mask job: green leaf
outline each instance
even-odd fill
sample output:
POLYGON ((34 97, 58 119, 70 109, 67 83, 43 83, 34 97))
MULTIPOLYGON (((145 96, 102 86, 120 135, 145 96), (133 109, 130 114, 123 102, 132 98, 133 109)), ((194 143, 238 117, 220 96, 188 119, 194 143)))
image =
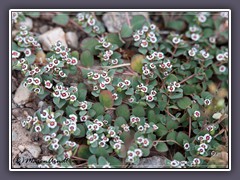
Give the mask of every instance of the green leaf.
POLYGON ((170 145, 173 145, 175 143, 170 141, 176 141, 174 140, 176 140, 177 132, 175 131, 173 131, 169 133, 168 134, 166 138, 168 141, 169 139, 169 142, 166 142, 170 145))
POLYGON ((137 105, 139 106, 134 107, 132 110, 132 114, 138 117, 144 117, 145 115, 145 111, 143 107, 144 106, 137 105))
POLYGON ((117 117, 114 123, 114 126, 119 127, 120 127, 124 124, 127 124, 126 120, 122 117, 117 117))
POLYGON ((121 37, 126 38, 131 37, 133 32, 131 28, 125 23, 124 23, 121 29, 121 33, 120 31, 121 37))
POLYGON ((111 92, 107 90, 103 90, 103 92, 102 90, 99 96, 100 103, 105 107, 110 108, 113 106, 114 102, 112 95, 112 94, 111 92))
POLYGON ((82 83, 81 82, 78 86, 78 98, 77 98, 81 103, 81 101, 85 101, 86 100, 87 90, 86 85, 82 83))
POLYGON ((122 105, 121 105, 116 108, 116 115, 119 117, 123 117, 125 120, 129 120, 130 115, 130 111, 128 105, 124 104, 122 105))
POLYGON ((166 126, 168 130, 175 129, 179 128, 178 127, 178 122, 175 120, 168 119, 166 126))
POLYGON ((134 31, 139 29, 143 27, 142 26, 146 23, 146 18, 142 15, 135 15, 137 16, 133 16, 133 19, 132 17, 131 22, 132 28, 134 31))
POLYGON ((182 108, 180 109, 185 109, 189 106, 190 106, 192 102, 190 98, 186 97, 182 97, 184 98, 178 100, 177 103, 178 107, 182 108))
POLYGON ((81 46, 82 51, 89 50, 93 55, 97 55, 99 52, 100 51, 94 48, 98 45, 99 45, 99 43, 97 39, 95 38, 87 38, 83 39, 80 46, 81 46))
POLYGON ((104 108, 104 107, 101 103, 97 102, 98 103, 94 103, 92 107, 92 108, 95 112, 95 117, 100 116, 98 115, 103 115, 105 111, 104 108))
POLYGON ((157 118, 156 119, 156 115, 154 111, 155 110, 149 110, 148 113, 147 118, 148 116, 148 120, 149 122, 158 123, 159 122, 157 118))
POLYGON ((36 58, 37 57, 33 54, 31 55, 30 56, 25 58, 27 61, 29 65, 33 64, 36 58))
POLYGON ((174 160, 180 161, 184 161, 185 159, 185 157, 179 152, 175 153, 175 155, 173 157, 174 160))
POLYGON ((27 14, 25 15, 29 16, 33 18, 37 18, 40 17, 40 12, 26 12, 23 14, 27 14))
POLYGON ((180 20, 176 20, 174 21, 169 21, 166 26, 168 28, 175 29, 173 30, 181 31, 185 28, 185 24, 184 21, 180 20))
POLYGON ((189 141, 190 139, 188 135, 182 132, 179 132, 177 135, 176 141, 181 145, 183 145, 183 142, 184 140, 189 141))
POLYGON ((77 51, 72 51, 71 55, 73 56, 71 57, 76 57, 74 58, 79 59, 79 52, 77 51))
POLYGON ((86 132, 85 128, 83 124, 78 124, 77 126, 80 131, 80 134, 75 137, 80 138, 81 138, 86 136, 86 132))
POLYGON ((123 46, 124 43, 120 38, 118 33, 109 33, 106 37, 107 41, 111 43, 112 44, 114 44, 118 46, 119 48, 123 46))
POLYGON ((156 147, 156 150, 159 152, 167 152, 168 150, 168 145, 167 147, 166 143, 162 142, 159 142, 156 147))
POLYGON ((195 92, 195 87, 192 85, 186 85, 182 87, 183 91, 184 94, 187 95, 194 94, 195 92))
POLYGON ((155 130, 155 134, 159 137, 162 137, 168 133, 168 131, 166 127, 160 123, 158 123, 157 126, 158 128, 156 132, 155 130))
POLYGON ((144 56, 139 54, 137 54, 133 56, 131 60, 131 68, 136 72, 142 74, 142 68, 143 64, 144 56))
POLYGON ((115 157, 111 156, 110 156, 106 158, 109 163, 110 163, 111 167, 116 168, 121 168, 122 164, 120 160, 115 157))
POLYGON ((69 16, 66 14, 60 13, 62 14, 57 14, 57 15, 53 17, 52 22, 56 23, 56 24, 64 26, 67 25, 67 24, 69 20, 69 16))
POLYGON ((83 51, 81 55, 80 60, 83 66, 88 67, 92 67, 94 63, 94 58, 92 54, 89 50, 84 50, 86 51, 83 51))
POLYGON ((93 155, 89 157, 88 160, 88 165, 90 165, 95 164, 96 166, 97 162, 97 159, 95 155, 93 155))
POLYGON ((64 145, 69 139, 71 137, 67 136, 63 136, 59 141, 60 146, 61 145, 64 145))
POLYGON ((178 79, 175 75, 171 74, 167 76, 165 80, 165 84, 166 82, 169 86, 169 84, 174 82, 175 80, 177 83, 178 79))
POLYGON ((89 151, 89 147, 86 145, 80 145, 80 147, 78 149, 77 156, 81 158, 86 159, 91 158, 89 157, 93 154, 89 151))
POLYGON ((98 164, 101 166, 108 164, 108 162, 104 157, 100 156, 98 160, 98 164))

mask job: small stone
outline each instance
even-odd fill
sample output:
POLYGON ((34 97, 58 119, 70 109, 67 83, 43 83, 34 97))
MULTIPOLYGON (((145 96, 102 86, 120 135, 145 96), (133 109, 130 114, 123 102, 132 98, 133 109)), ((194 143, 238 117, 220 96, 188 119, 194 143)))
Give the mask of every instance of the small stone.
POLYGON ((19 145, 18 148, 22 153, 25 149, 26 148, 22 145, 19 145))
POLYGON ((35 63, 38 65, 42 66, 47 64, 46 55, 43 51, 38 51, 36 54, 35 63))
POLYGON ((41 150, 39 146, 32 144, 31 145, 27 145, 26 148, 31 154, 34 158, 38 158, 41 152, 41 150))
POLYGON ((63 46, 67 47, 67 45, 65 37, 65 33, 62 28, 58 27, 59 28, 55 28, 51 30, 50 30, 39 36, 39 40, 42 44, 44 50, 46 51, 50 51, 52 46, 56 44, 57 41, 60 41, 61 42, 63 46))
POLYGON ((29 91, 26 87, 23 87, 20 83, 20 85, 16 91, 15 95, 13 99, 14 101, 17 105, 21 105, 26 104, 30 99, 31 93, 30 89, 29 91))
POLYGON ((67 44, 71 47, 76 49, 78 46, 78 37, 76 33, 74 32, 67 32, 66 34, 66 38, 67 44))
POLYGON ((166 166, 166 158, 161 156, 152 156, 154 157, 144 158, 140 159, 140 161, 138 165, 134 165, 131 167, 136 168, 165 168, 166 166))
POLYGON ((39 28, 39 32, 42 34, 48 31, 49 28, 48 25, 44 25, 39 28))
POLYGON ((24 21, 19 21, 21 22, 16 23, 15 27, 18 29, 20 29, 21 26, 27 26, 29 31, 30 30, 33 28, 33 22, 31 18, 27 17, 26 17, 24 21))
POLYGON ((146 17, 147 20, 149 18, 147 12, 127 12, 127 15, 126 12, 108 12, 104 14, 102 19, 103 19, 105 25, 110 33, 115 33, 120 32, 121 29, 123 24, 128 22, 128 19, 126 18, 129 18, 130 21, 134 15, 142 15, 146 17), (127 16, 128 13, 128 17, 127 16))
POLYGON ((16 141, 18 138, 18 136, 16 132, 14 131, 12 131, 12 141, 16 141))

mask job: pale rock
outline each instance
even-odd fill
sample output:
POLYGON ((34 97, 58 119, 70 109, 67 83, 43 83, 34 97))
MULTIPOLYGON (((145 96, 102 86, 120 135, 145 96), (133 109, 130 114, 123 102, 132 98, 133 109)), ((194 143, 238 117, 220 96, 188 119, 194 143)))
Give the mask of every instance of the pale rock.
POLYGON ((154 157, 144 158, 140 159, 140 160, 139 164, 131 166, 134 168, 145 168, 143 169, 148 168, 165 168, 166 166, 166 158, 162 156, 152 156, 154 157))
POLYGON ((26 148, 22 145, 19 145, 18 148, 22 153, 25 149, 26 148))
POLYGON ((39 41, 41 42, 42 46, 45 51, 50 51, 52 46, 56 44, 57 41, 60 41, 61 42, 63 46, 67 47, 67 45, 65 37, 65 33, 62 28, 58 27, 56 28, 55 28, 46 32, 43 34, 39 36, 39 41))
POLYGON ((32 144, 28 145, 27 144, 26 148, 31 154, 34 158, 38 158, 41 152, 41 150, 39 146, 32 144))
POLYGON ((120 32, 121 29, 123 24, 128 22, 126 13, 128 14, 129 21, 130 20, 131 20, 133 16, 138 15, 142 15, 148 19, 148 14, 147 12, 108 12, 104 14, 102 19, 103 19, 105 25, 110 33, 115 33, 120 32))
POLYGON ((30 89, 29 91, 26 87, 23 87, 20 83, 20 85, 16 91, 15 95, 13 99, 13 100, 17 105, 21 105, 26 104, 30 99, 31 93, 30 89))
POLYGON ((78 46, 78 37, 76 33, 74 32, 67 32, 66 34, 66 38, 67 44, 71 47, 76 49, 78 46))

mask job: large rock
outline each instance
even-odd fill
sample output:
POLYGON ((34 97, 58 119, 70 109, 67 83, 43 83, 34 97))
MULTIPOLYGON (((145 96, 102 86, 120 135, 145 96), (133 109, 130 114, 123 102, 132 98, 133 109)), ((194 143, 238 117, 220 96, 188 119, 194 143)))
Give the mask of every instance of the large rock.
POLYGON ((13 99, 16 104, 21 105, 26 104, 30 99, 31 93, 30 89, 29 91, 26 87, 23 87, 20 83, 20 85, 16 91, 15 95, 13 99))
POLYGON ((138 165, 134 165, 131 167, 136 168, 165 168, 166 166, 166 162, 165 164, 166 159, 165 157, 159 156, 154 156, 152 157, 146 158, 142 158, 139 163, 138 165))
POLYGON ((67 32, 66 34, 66 38, 67 44, 71 47, 76 49, 77 47, 78 49, 78 37, 76 33, 74 32, 67 32))
POLYGON ((22 168, 37 168, 38 166, 35 160, 34 161, 34 157, 27 151, 24 152, 20 154, 19 155, 16 159, 14 163, 16 165, 14 165, 16 169, 16 167, 17 165, 21 167, 22 168))
POLYGON ((50 30, 39 36, 39 40, 42 44, 43 49, 46 51, 50 51, 52 46, 56 44, 57 41, 61 41, 63 45, 67 47, 67 45, 65 37, 65 33, 62 28, 58 27, 59 28, 55 28, 51 30, 50 30))
POLYGON ((34 158, 38 158, 41 152, 41 148, 37 145, 31 144, 26 146, 26 150, 28 150, 34 158))
POLYGON ((148 13, 146 12, 108 12, 103 15, 103 19, 104 23, 107 28, 109 32, 114 33, 118 32, 120 31, 123 24, 128 22, 127 18, 128 19, 131 20, 131 18, 135 15, 142 15, 146 17, 148 20, 148 13), (128 14, 128 18, 126 15, 128 14))
POLYGON ((26 17, 24 21, 19 21, 21 22, 16 23, 15 27, 18 29, 20 29, 21 26, 25 26, 29 29, 27 30, 31 30, 33 27, 33 22, 31 18, 27 17, 26 17))

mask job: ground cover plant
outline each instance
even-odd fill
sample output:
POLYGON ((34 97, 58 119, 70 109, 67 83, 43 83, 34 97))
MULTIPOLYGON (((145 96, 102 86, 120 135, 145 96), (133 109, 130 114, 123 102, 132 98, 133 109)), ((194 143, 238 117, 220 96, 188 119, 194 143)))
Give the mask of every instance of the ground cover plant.
POLYGON ((39 163, 38 168, 132 168, 137 166, 142 159, 157 156, 164 157, 164 168, 228 168, 228 77, 229 73, 228 60, 228 12, 160 12, 150 13, 147 17, 143 15, 131 15, 126 12, 122 13, 126 20, 121 25, 118 32, 111 32, 102 18, 106 12, 49 12, 47 16, 38 12, 12 12, 12 28, 16 32, 12 40, 12 73, 21 75, 21 86, 25 87, 31 91, 33 97, 38 98, 47 103, 46 108, 36 108, 33 114, 25 114, 21 122, 22 126, 31 132, 39 135, 43 143, 48 147, 48 151, 52 158, 51 162, 39 163), (72 48, 59 38, 54 41, 49 36, 50 48, 46 49, 39 33, 32 31, 25 23, 27 17, 48 22, 54 27, 74 28, 81 33, 81 38, 76 38, 80 45, 72 48))

